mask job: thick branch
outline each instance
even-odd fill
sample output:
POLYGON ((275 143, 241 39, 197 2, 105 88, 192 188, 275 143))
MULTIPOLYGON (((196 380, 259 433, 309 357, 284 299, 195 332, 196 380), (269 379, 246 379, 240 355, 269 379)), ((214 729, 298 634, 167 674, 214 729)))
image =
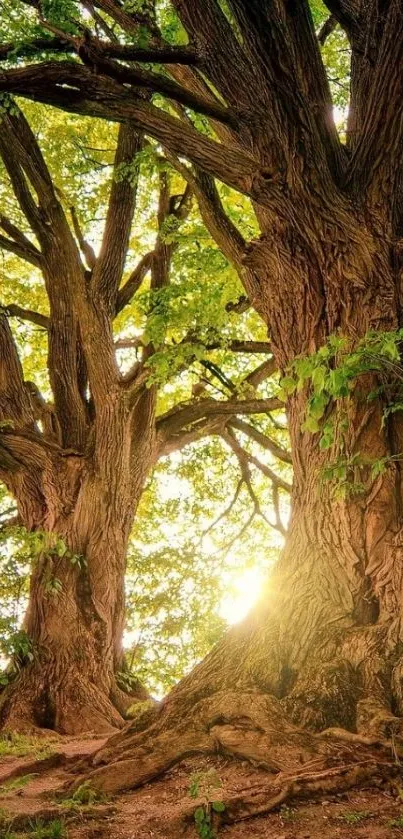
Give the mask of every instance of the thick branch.
POLYGON ((374 58, 375 62, 374 67, 369 60, 367 64, 370 69, 370 79, 367 72, 363 77, 363 81, 370 82, 369 88, 359 90, 362 100, 359 124, 353 117, 355 136, 355 145, 347 180, 355 194, 360 194, 369 187, 378 203, 380 192, 388 195, 392 207, 402 158, 403 126, 403 8, 400 0, 391 0, 388 9, 383 18, 383 27, 377 23, 381 35, 374 58))
POLYGON ((42 254, 32 245, 28 247, 6 237, 0 235, 0 248, 12 253, 29 263, 37 267, 41 267, 42 261, 42 254))
POLYGON ((265 399, 239 400, 218 401, 213 399, 203 399, 193 404, 175 407, 158 418, 158 428, 168 436, 182 429, 186 429, 201 418, 208 418, 219 415, 223 416, 242 414, 252 414, 265 413, 283 408, 283 404, 276 397, 265 399))
POLYGON ((32 65, 3 72, 0 79, 0 90, 18 94, 24 97, 56 106, 71 112, 123 122, 131 121, 140 129, 159 141, 175 154, 184 155, 197 165, 240 191, 266 201, 267 186, 262 192, 263 184, 259 176, 259 164, 250 155, 230 147, 225 147, 201 134, 186 124, 136 97, 134 93, 110 78, 92 73, 89 69, 70 62, 32 65))
POLYGON ((120 125, 117 147, 114 162, 113 179, 110 190, 107 214, 100 253, 94 269, 91 284, 95 294, 99 294, 105 302, 107 310, 112 316, 116 310, 118 289, 121 280, 127 254, 136 202, 137 182, 137 168, 131 172, 131 177, 119 175, 119 166, 131 164, 137 167, 135 159, 142 146, 142 136, 130 125, 120 125))
POLYGON ((22 427, 33 425, 33 416, 28 393, 24 385, 23 370, 8 321, 7 316, 0 312, 0 421, 5 422, 10 421, 12 426, 22 427))
POLYGON ((256 428, 252 425, 238 418, 234 418, 230 423, 231 427, 235 428, 256 442, 262 447, 271 453, 273 456, 286 463, 292 464, 292 460, 291 453, 286 450, 275 441, 256 428))
MULTIPOLYGON (((167 45, 160 48, 143 48, 132 45, 124 45, 102 41, 96 38, 91 38, 98 52, 103 56, 130 62, 147 63, 193 65, 197 64, 198 59, 197 52, 191 47, 179 47, 167 45)), ((0 44, 0 60, 20 58, 28 58, 38 54, 42 55, 48 53, 74 54, 77 50, 73 42, 57 38, 47 38, 43 37, 19 44, 10 43, 0 44)))
POLYGON ((159 93, 197 112, 229 125, 237 125, 236 115, 212 99, 205 99, 192 93, 174 81, 158 73, 125 66, 114 61, 104 58, 91 43, 79 49, 79 54, 84 63, 111 78, 125 85, 132 85, 136 87, 143 88, 151 92, 159 93))
POLYGON ((49 326, 49 318, 41 313, 25 308, 15 304, 9 304, 4 308, 6 313, 9 317, 15 317, 32 323, 43 329, 47 330, 49 326))
POLYGON ((201 51, 203 55, 202 66, 218 91, 230 105, 241 110, 248 111, 252 102, 256 79, 254 69, 247 60, 243 46, 238 40, 233 29, 216 0, 173 0, 173 4, 179 15, 192 43, 201 45, 201 51))

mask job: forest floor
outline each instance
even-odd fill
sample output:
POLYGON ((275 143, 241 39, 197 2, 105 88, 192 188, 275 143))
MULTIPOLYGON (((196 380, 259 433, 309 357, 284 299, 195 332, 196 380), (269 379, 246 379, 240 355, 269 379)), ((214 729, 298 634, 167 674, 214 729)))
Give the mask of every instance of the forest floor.
MULTIPOLYGON (((204 802, 201 798, 192 800, 190 790, 201 792, 204 784, 216 786, 212 798, 220 800, 258 785, 263 773, 244 762, 235 763, 224 758, 189 760, 171 770, 158 780, 132 792, 95 802, 81 802, 68 797, 60 798, 61 790, 73 779, 72 768, 80 757, 84 757, 104 744, 101 738, 61 738, 35 741, 16 737, 9 740, 0 738, 0 839, 133 839, 198 839, 193 811, 204 802)), ((370 787, 330 796, 325 800, 284 804, 269 814, 218 828, 218 839, 353 839, 396 839, 403 836, 403 789, 396 782, 379 788, 370 787)))

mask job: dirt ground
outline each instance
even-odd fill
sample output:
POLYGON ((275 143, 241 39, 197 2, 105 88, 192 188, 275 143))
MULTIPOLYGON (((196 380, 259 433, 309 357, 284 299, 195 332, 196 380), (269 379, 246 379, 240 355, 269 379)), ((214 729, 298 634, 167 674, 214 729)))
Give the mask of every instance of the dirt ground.
MULTIPOLYGON (((60 800, 61 790, 75 776, 70 773, 76 761, 102 745, 102 739, 60 739, 49 745, 53 752, 42 758, 42 763, 35 763, 31 755, 17 756, 7 755, 0 758, 0 839, 17 839, 46 836, 38 828, 55 822, 63 824, 63 832, 57 835, 66 839, 197 839, 198 834, 194 823, 194 808, 203 804, 202 791, 207 779, 214 778, 215 789, 211 799, 220 800, 258 786, 263 774, 244 762, 234 763, 223 758, 190 760, 173 769, 162 778, 135 791, 96 803, 83 804, 60 800), (189 793, 195 778, 199 797, 192 801, 189 793)), ((216 828, 218 839, 346 839, 396 839, 403 836, 403 770, 402 785, 395 781, 384 786, 359 789, 318 801, 288 802, 269 814, 230 825, 222 824, 216 828)))

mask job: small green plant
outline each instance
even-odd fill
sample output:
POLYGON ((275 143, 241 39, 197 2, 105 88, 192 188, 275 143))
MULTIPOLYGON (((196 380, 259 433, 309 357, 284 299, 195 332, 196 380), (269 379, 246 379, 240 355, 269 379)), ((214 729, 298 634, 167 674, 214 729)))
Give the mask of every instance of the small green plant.
POLYGON ((222 782, 215 770, 212 769, 205 772, 195 773, 191 778, 189 786, 189 794, 192 799, 202 799, 202 803, 197 807, 194 813, 194 819, 197 835, 202 839, 216 839, 217 834, 214 828, 213 821, 214 813, 223 813, 226 807, 222 801, 214 796, 214 792, 222 787, 222 782))
POLYGON ((45 584, 45 588, 46 596, 56 598, 61 594, 63 587, 62 583, 60 579, 56 577, 50 577, 45 584))
POLYGON ((375 459, 361 456, 359 452, 351 453, 349 447, 349 409, 353 392, 358 393, 360 399, 370 403, 376 400, 384 406, 380 424, 380 430, 384 427, 390 415, 403 411, 403 368, 402 363, 403 329, 389 332, 370 332, 354 347, 344 336, 330 335, 326 344, 313 354, 296 358, 280 382, 279 397, 285 401, 295 392, 306 391, 306 408, 301 430, 318 435, 318 444, 321 450, 331 450, 335 456, 323 469, 322 478, 333 483, 336 497, 345 498, 365 492, 369 488, 369 484, 385 473, 395 462, 403 459, 403 452, 375 459), (368 393, 365 387, 360 393, 360 382, 370 375, 375 385, 368 393))
POLYGON ((371 817, 371 813, 367 811, 350 811, 341 814, 338 818, 346 823, 350 825, 355 825, 368 818, 371 817))
POLYGON ((399 816, 396 818, 392 819, 388 821, 387 826, 391 828, 394 828, 399 829, 397 828, 403 829, 403 816, 399 816))
POLYGON ((282 822, 291 822, 295 820, 296 816, 296 810, 286 805, 282 805, 280 809, 279 815, 282 822))
POLYGON ((106 801, 106 795, 103 793, 91 787, 90 782, 85 782, 79 786, 70 797, 65 799, 61 802, 64 807, 71 808, 90 806, 97 803, 102 803, 106 801))
POLYGON ((64 824, 59 818, 50 822, 46 823, 40 820, 31 825, 27 836, 31 839, 64 839, 67 835, 66 828, 64 824))
MULTIPOLYGON (((12 660, 14 669, 18 671, 28 664, 34 662, 34 647, 32 642, 28 635, 24 630, 20 629, 10 635, 7 641, 3 641, 1 645, 1 649, 4 654, 12 660)), ((6 685, 13 674, 5 672, 2 675, 2 683, 7 679, 6 685)))

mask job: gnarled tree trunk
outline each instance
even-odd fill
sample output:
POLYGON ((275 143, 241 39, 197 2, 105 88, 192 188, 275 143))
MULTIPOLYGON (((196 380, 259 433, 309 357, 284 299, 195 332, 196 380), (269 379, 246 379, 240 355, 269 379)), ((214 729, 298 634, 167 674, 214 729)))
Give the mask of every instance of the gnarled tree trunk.
MULTIPOLYGON (((124 622, 124 580, 128 540, 144 484, 157 455, 153 418, 155 395, 153 388, 138 399, 135 408, 129 410, 119 394, 111 394, 104 410, 100 409, 97 419, 98 438, 94 453, 85 455, 50 444, 44 446, 33 425, 31 431, 10 428, 3 436, 0 457, 1 467, 7 464, 6 481, 18 504, 19 520, 31 533, 38 532, 40 551, 33 557, 28 608, 23 625, 32 648, 32 655, 19 662, 19 671, 0 697, 0 723, 10 729, 50 728, 68 734, 92 730, 107 731, 123 726, 123 713, 136 698, 147 698, 147 693, 141 686, 129 696, 120 689, 116 677, 123 666, 122 637, 124 622)), ((29 420, 29 401, 26 417, 17 404, 18 418, 29 420)), ((18 362, 9 343, 10 362, 18 362)), ((3 318, 4 335, 10 337, 8 325, 3 318)))
MULTIPOLYGON (((401 468, 395 459, 384 473, 373 479, 370 465, 353 469, 349 480, 361 483, 360 491, 337 498, 332 482, 321 480, 321 470, 339 454, 336 441, 332 451, 321 451, 318 434, 302 431, 307 394, 303 392, 289 398, 288 409, 294 468, 292 515, 285 548, 254 611, 239 625, 232 628, 201 664, 175 687, 153 719, 139 719, 95 757, 90 783, 109 791, 141 784, 188 754, 221 752, 250 759, 278 774, 296 766, 298 749, 306 761, 315 753, 328 766, 330 747, 306 732, 346 731, 360 743, 400 739, 402 710, 402 575, 401 468), (178 748, 178 733, 184 738, 178 748)), ((266 242, 264 237, 256 244, 262 277, 264 263, 278 278, 277 300, 270 299, 271 331, 279 367, 284 369, 297 355, 320 349, 327 337, 339 328, 354 344, 372 328, 394 329, 400 318, 393 289, 397 280, 392 261, 385 256, 386 239, 375 247, 371 233, 364 229, 356 237, 357 225, 352 221, 350 230, 344 228, 346 247, 338 254, 324 254, 320 283, 308 282, 304 271, 317 272, 318 262, 283 249, 280 262, 274 263, 272 242, 265 264, 266 242), (329 263, 335 266, 334 274, 324 269, 329 263), (354 308, 347 304, 353 294, 354 308)), ((383 399, 367 400, 376 383, 372 374, 362 378, 349 397, 348 428, 343 431, 344 454, 351 460, 358 452, 365 463, 403 452, 403 436, 399 414, 382 423, 383 399)), ((269 300, 261 294, 261 312, 265 312, 269 300)))

